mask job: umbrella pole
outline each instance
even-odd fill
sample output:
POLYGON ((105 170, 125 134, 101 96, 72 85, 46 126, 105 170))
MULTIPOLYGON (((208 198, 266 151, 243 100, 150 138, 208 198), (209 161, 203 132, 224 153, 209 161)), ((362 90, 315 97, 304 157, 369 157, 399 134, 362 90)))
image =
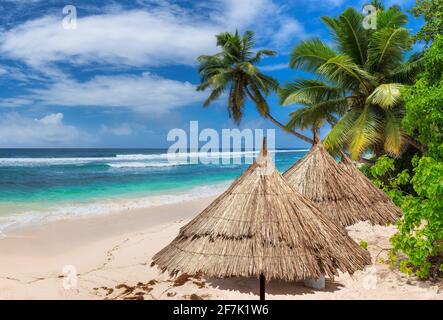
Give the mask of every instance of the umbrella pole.
POLYGON ((262 274, 260 274, 260 300, 263 301, 265 300, 265 276, 262 274))

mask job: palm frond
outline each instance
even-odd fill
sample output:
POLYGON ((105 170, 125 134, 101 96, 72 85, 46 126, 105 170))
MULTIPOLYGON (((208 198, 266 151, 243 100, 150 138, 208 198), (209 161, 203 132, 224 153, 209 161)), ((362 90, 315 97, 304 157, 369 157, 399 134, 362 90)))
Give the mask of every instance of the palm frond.
POLYGON ((366 61, 368 41, 367 37, 368 31, 363 26, 363 15, 359 13, 353 8, 349 8, 340 15, 338 19, 327 17, 322 17, 323 22, 331 29, 335 40, 337 43, 341 51, 353 59, 356 64, 363 66, 366 61))
POLYGON ((270 76, 266 75, 262 73, 257 73, 256 76, 258 78, 262 81, 267 88, 268 90, 266 91, 272 91, 276 92, 277 91, 279 87, 279 83, 278 80, 270 76))
POLYGON ((380 134, 380 130, 381 122, 379 118, 376 113, 372 112, 372 109, 367 105, 363 110, 360 115, 355 121, 352 126, 349 133, 350 137, 349 149, 352 160, 358 160, 361 155, 367 147, 376 143, 381 139, 380 134))
POLYGON ((208 80, 208 82, 212 88, 224 87, 232 79, 231 75, 227 70, 223 69, 218 69, 217 72, 212 75, 211 76, 208 80))
POLYGON ((204 102, 203 106, 206 107, 207 107, 213 102, 219 98, 224 91, 224 87, 220 87, 213 90, 212 91, 208 97, 204 102))
POLYGON ((398 28, 403 27, 407 24, 408 20, 408 19, 407 15, 402 12, 400 8, 393 6, 386 10, 378 10, 377 15, 377 29, 392 28, 398 28))
POLYGON ((352 109, 344 115, 331 129, 331 130, 325 138, 323 144, 332 155, 337 155, 340 150, 348 146, 350 138, 348 133, 349 133, 354 123, 358 118, 361 112, 357 109, 352 109))
POLYGON ((325 77, 330 80, 337 83, 344 88, 348 88, 352 90, 355 90, 360 87, 364 87, 368 90, 368 82, 372 81, 373 77, 363 69, 353 62, 351 58, 345 55, 338 55, 332 58, 331 58, 321 65, 318 68, 317 72, 325 77))
POLYGON ((401 96, 400 90, 403 88, 403 84, 393 83, 388 83, 386 84, 382 84, 375 88, 371 95, 367 98, 367 102, 373 104, 378 105, 384 109, 390 109, 397 105, 400 100, 401 96))
POLYGON ((232 33, 228 32, 223 32, 217 35, 216 36, 216 45, 222 47, 223 47, 234 38, 232 33))
POLYGON ((237 64, 237 68, 241 69, 242 71, 250 76, 253 76, 257 74, 258 70, 258 68, 248 61, 244 61, 237 64))
POLYGON ((393 70, 386 75, 386 79, 391 82, 395 82, 409 84, 413 84, 419 74, 424 71, 425 67, 425 61, 422 53, 414 53, 407 61, 403 63, 393 70))
POLYGON ((386 110, 384 118, 384 149, 391 154, 397 157, 401 152, 402 147, 403 143, 403 132, 401 126, 401 117, 397 114, 396 114, 391 110, 386 110))
POLYGON ((286 126, 289 129, 294 129, 296 128, 305 129, 309 128, 313 126, 317 127, 321 127, 325 122, 331 122, 335 123, 336 119, 333 114, 342 112, 341 110, 347 105, 346 98, 340 98, 342 99, 329 100, 312 105, 309 105, 296 110, 290 114, 290 119, 286 126))
POLYGON ((386 28, 375 31, 372 36, 369 43, 367 68, 375 72, 386 73, 399 66, 402 62, 404 53, 408 51, 412 44, 412 38, 407 29, 401 28, 394 29, 392 28, 386 28))
POLYGON ((315 39, 306 40, 299 43, 292 51, 290 57, 290 62, 289 64, 291 68, 298 68, 303 69, 307 71, 311 71, 315 72, 319 67, 330 59, 336 56, 336 52, 318 38, 313 38, 315 39))
POLYGON ((196 91, 203 91, 210 87, 210 83, 206 81, 207 82, 203 82, 198 85, 196 89, 196 91))
POLYGON ((276 54, 275 51, 265 49, 254 51, 254 35, 252 31, 247 31, 242 35, 237 31, 234 33, 226 32, 216 35, 217 46, 221 47, 221 51, 213 55, 203 55, 198 58, 199 65, 198 70, 200 77, 200 83, 197 87, 197 90, 202 91, 212 89, 208 97, 204 102, 204 106, 208 106, 212 102, 218 98, 229 87, 228 102, 228 112, 230 117, 238 124, 241 120, 246 102, 248 98, 252 100, 261 114, 266 115, 269 113, 269 108, 263 96, 267 95, 272 91, 276 91, 278 87, 278 82, 272 77, 262 74, 256 65, 260 61, 263 56, 272 56, 276 54))
POLYGON ((279 91, 280 103, 284 106, 297 103, 313 104, 325 100, 331 99, 335 99, 344 94, 343 89, 337 87, 333 87, 322 81, 318 80, 309 80, 299 79, 292 82, 285 84, 279 91))
POLYGON ((252 31, 247 31, 243 34, 242 38, 241 55, 242 60, 246 60, 250 59, 252 54, 251 50, 253 49, 255 43, 254 34, 252 31))
POLYGON ((277 52, 272 50, 263 49, 256 52, 254 57, 252 57, 249 61, 250 63, 257 64, 261 61, 262 57, 267 56, 271 57, 272 56, 276 56, 277 54, 277 52))
POLYGON ((309 107, 304 107, 306 108, 301 108, 291 113, 290 114, 290 118, 287 124, 286 123, 286 128, 290 129, 290 130, 298 128, 304 130, 314 125, 318 126, 320 124, 324 121, 324 115, 323 113, 319 115, 312 113, 309 107))

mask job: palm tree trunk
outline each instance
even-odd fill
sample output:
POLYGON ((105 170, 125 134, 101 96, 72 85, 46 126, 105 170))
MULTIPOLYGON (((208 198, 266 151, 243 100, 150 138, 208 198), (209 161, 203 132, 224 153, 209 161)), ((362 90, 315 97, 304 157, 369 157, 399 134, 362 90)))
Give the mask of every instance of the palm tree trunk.
MULTIPOLYGON (((363 157, 359 157, 359 159, 355 161, 361 164, 374 164, 375 161, 368 159, 367 159, 363 157)), ((350 158, 350 156, 345 152, 341 150, 339 152, 341 156, 342 160, 346 157, 350 158)))
POLYGON ((425 153, 427 148, 427 146, 421 143, 412 137, 408 135, 404 135, 403 138, 405 142, 411 145, 423 153, 425 153))
POLYGON ((282 129, 286 132, 291 134, 297 137, 302 140, 311 144, 314 144, 314 141, 311 139, 293 130, 288 129, 288 128, 277 120, 268 112, 265 116, 267 118, 277 126, 282 129))
MULTIPOLYGON (((314 142, 313 140, 308 137, 288 128, 280 122, 273 117, 270 113, 268 108, 268 111, 264 114, 263 115, 272 122, 278 127, 282 129, 286 132, 291 134, 308 143, 313 144, 314 142)), ((246 92, 249 97, 257 106, 258 108, 259 102, 249 90, 247 86, 245 88, 246 92)))
POLYGON ((356 161, 362 164, 373 164, 376 162, 374 161, 369 159, 363 158, 365 157, 360 157, 359 160, 356 161))
POLYGON ((320 137, 318 133, 319 129, 316 125, 314 125, 312 126, 313 138, 313 144, 317 144, 321 141, 320 137))
POLYGON ((377 159, 381 156, 385 154, 385 152, 384 145, 381 143, 379 142, 374 144, 374 149, 373 151, 376 159, 377 159))

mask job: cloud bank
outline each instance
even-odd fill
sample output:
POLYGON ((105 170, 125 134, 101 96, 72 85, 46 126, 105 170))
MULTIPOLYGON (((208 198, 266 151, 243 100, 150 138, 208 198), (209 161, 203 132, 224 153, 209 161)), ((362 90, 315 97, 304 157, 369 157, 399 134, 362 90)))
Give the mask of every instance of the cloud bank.
POLYGON ((90 143, 94 140, 81 133, 78 128, 63 123, 64 114, 60 113, 52 113, 38 119, 31 118, 15 113, 7 113, 0 118, 0 147, 45 147, 50 146, 52 147, 62 145, 80 145, 84 144, 87 137, 90 143))
POLYGON ((138 113, 156 116, 164 114, 176 108, 203 101, 203 93, 197 92, 194 85, 188 82, 183 82, 164 78, 148 73, 144 73, 141 75, 101 76, 97 76, 86 82, 80 82, 73 80, 65 80, 57 82, 45 89, 39 89, 33 90, 32 98, 40 104, 52 106, 83 107, 112 108, 128 108, 138 113))

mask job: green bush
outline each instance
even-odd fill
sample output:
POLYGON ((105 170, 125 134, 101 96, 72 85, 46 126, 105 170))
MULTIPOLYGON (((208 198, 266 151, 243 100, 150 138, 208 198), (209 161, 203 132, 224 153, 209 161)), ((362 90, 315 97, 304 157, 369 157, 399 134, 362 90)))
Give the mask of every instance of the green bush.
POLYGON ((412 159, 409 169, 404 169, 404 164, 400 166, 399 161, 386 156, 379 157, 374 165, 364 168, 363 172, 380 188, 385 191, 398 206, 402 208, 405 216, 397 223, 398 231, 391 239, 393 246, 390 256, 391 264, 395 262, 395 258, 400 251, 408 257, 399 263, 400 271, 410 274, 414 273, 423 278, 443 277, 443 126, 443 36, 436 36, 435 41, 424 55, 426 70, 414 85, 404 90, 403 94, 406 112, 402 123, 405 131, 427 146, 425 154, 417 153, 412 159))
POLYGON ((408 259, 401 266, 401 271, 409 273, 413 271, 419 276, 425 278, 429 276, 434 277, 441 275, 439 271, 443 271, 443 163, 429 157, 416 158, 415 176, 411 180, 412 185, 418 196, 408 195, 401 197, 401 207, 404 213, 404 218, 397 223, 398 233, 393 236, 391 240, 394 254, 400 251, 407 255, 408 259))
POLYGON ((359 245, 362 249, 367 250, 368 248, 368 243, 366 241, 362 240, 360 240, 359 245))

